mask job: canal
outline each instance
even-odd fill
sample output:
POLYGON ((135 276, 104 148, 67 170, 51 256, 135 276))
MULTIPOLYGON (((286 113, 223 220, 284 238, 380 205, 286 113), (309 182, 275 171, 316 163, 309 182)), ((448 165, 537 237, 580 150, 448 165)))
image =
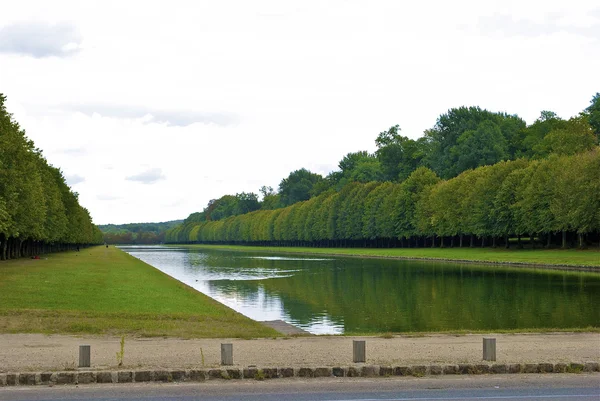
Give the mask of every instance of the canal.
POLYGON ((364 258, 320 257, 299 255, 211 250, 187 247, 145 246, 123 246, 121 249, 235 310, 255 320, 283 320, 315 334, 361 334, 395 332, 428 332, 449 331, 587 328, 600 326, 600 273, 550 270, 502 266, 364 258))

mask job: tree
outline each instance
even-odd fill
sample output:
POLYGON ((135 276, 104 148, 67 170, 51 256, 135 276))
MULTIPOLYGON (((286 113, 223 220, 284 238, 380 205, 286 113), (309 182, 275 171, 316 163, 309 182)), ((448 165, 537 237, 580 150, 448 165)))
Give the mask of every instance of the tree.
POLYGON ((259 191, 262 196, 261 207, 259 207, 263 210, 271 210, 280 207, 280 196, 274 191, 272 187, 268 186, 262 186, 259 191))
POLYGON ((243 192, 235 195, 237 201, 233 213, 235 215, 239 215, 248 213, 259 209, 260 207, 257 194, 251 193, 247 193, 243 192))
POLYGON ((517 116, 504 113, 494 113, 478 107, 461 107, 452 109, 439 117, 434 127, 425 133, 425 140, 428 144, 430 151, 426 157, 426 164, 442 178, 450 178, 471 167, 489 164, 491 160, 499 161, 506 156, 511 159, 518 155, 508 153, 511 149, 516 152, 521 147, 520 130, 525 128, 525 122, 517 116), (471 159, 461 161, 461 167, 457 167, 460 156, 468 144, 482 143, 482 141, 492 141, 486 144, 486 149, 480 153, 471 153, 471 159), (460 149, 456 149, 461 137, 463 145, 460 149))
POLYGON ((597 92, 593 97, 590 103, 591 103, 589 107, 584 110, 588 113, 589 123, 593 130, 596 136, 596 143, 598 144, 600 140, 600 93, 597 92))
POLYGON ((566 122, 555 114, 557 113, 549 111, 542 111, 539 118, 531 125, 525 128, 524 132, 523 147, 522 155, 529 158, 535 156, 535 149, 544 139, 547 134, 554 130, 558 130, 564 128, 566 122))
POLYGON ((562 123, 558 127, 554 128, 544 136, 544 138, 533 147, 533 153, 535 158, 544 158, 551 154, 564 155, 570 155, 586 151, 592 149, 597 142, 597 139, 594 134, 592 128, 584 116, 579 116, 562 123))
POLYGON ((375 188, 370 192, 365 200, 363 218, 363 230, 362 234, 363 238, 374 240, 378 237, 377 224, 377 217, 382 203, 393 184, 389 182, 385 182, 375 188))
POLYGON ((487 120, 480 123, 475 130, 463 132, 457 141, 457 144, 451 148, 451 152, 455 160, 454 166, 450 170, 453 175, 457 175, 461 172, 481 166, 494 164, 507 158, 507 142, 502 133, 499 126, 492 121, 487 120))
MULTIPOLYGON (((424 216, 419 216, 417 212, 418 206, 420 202, 425 202, 423 198, 425 193, 431 187, 440 182, 440 178, 431 170, 425 167, 420 167, 411 174, 399 187, 399 191, 395 201, 394 209, 398 212, 394 221, 395 225, 394 230, 397 238, 409 238, 413 236, 419 236, 423 234, 418 228, 424 225, 419 223, 419 218, 424 216)), ((425 211, 424 206, 420 210, 425 211)))
POLYGON ((365 151, 361 151, 362 152, 348 153, 339 163, 339 167, 341 170, 341 175, 337 179, 338 185, 341 186, 345 185, 350 182, 362 182, 381 181, 383 178, 383 174, 381 165, 378 159, 374 156, 365 151))
POLYGON ((303 168, 290 173, 288 177, 282 180, 279 186, 279 192, 281 199, 281 203, 284 207, 295 203, 301 201, 310 199, 312 194, 311 191, 315 185, 322 181, 324 179, 320 174, 313 173, 303 168))
POLYGON ((399 125, 394 125, 386 131, 381 131, 375 141, 378 148, 376 152, 376 156, 380 163, 382 172, 382 180, 393 181, 403 181, 413 171, 420 165, 426 154, 427 144, 426 140, 415 140, 399 135, 400 130, 399 125))

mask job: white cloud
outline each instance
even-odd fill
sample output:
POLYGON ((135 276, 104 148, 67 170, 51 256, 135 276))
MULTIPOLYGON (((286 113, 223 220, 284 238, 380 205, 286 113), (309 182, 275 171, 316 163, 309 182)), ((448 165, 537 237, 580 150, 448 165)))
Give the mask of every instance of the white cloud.
POLYGON ((126 180, 131 181, 139 182, 143 184, 153 184, 157 182, 166 178, 162 173, 162 170, 159 168, 154 168, 141 172, 141 173, 126 177, 126 180))
POLYGON ((100 194, 96 196, 96 199, 102 201, 113 201, 122 199, 121 197, 112 195, 102 194, 100 194))
POLYGON ((65 176, 65 179, 67 183, 69 186, 73 186, 77 184, 81 183, 85 181, 85 178, 79 175, 73 174, 74 175, 69 175, 65 176))
POLYGON ((64 22, 55 24, 51 24, 46 22, 16 22, 0 28, 0 53, 9 53, 30 56, 36 58, 53 57, 64 57, 72 55, 76 53, 80 50, 82 39, 75 25, 71 23, 64 22))
POLYGON ((194 123, 223 125, 224 126, 234 124, 239 121, 239 117, 233 113, 215 112, 202 112, 186 110, 155 110, 145 107, 125 105, 89 104, 66 105, 65 110, 77 111, 91 116, 95 114, 106 117, 137 119, 150 124, 150 122, 172 126, 185 127, 194 123))

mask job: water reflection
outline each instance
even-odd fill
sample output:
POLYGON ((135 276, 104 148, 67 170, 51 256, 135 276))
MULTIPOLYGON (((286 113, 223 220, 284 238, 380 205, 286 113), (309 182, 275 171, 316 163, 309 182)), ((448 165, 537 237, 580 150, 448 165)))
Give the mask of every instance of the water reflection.
POLYGON ((124 250, 254 320, 283 320, 314 333, 438 331, 449 330, 596 327, 600 326, 600 309, 593 307, 600 302, 600 274, 510 268, 501 267, 374 259, 295 257, 258 253, 231 252, 165 247, 123 247, 124 250))

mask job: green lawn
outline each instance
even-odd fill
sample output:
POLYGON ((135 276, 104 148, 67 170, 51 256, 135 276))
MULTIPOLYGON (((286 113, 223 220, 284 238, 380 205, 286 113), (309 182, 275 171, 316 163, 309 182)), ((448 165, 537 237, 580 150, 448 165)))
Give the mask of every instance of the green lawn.
POLYGON ((249 319, 116 248, 94 247, 75 252, 48 255, 47 259, 36 260, 25 259, 0 262, 0 333, 74 333, 153 336, 175 336, 189 338, 212 337, 239 337, 243 338, 277 336, 277 332, 249 319))
POLYGON ((393 258, 449 260, 516 264, 579 266, 596 267, 600 268, 600 249, 579 250, 575 249, 511 249, 507 250, 503 248, 395 248, 391 249, 379 248, 316 248, 294 247, 266 247, 211 245, 191 245, 189 246, 202 248, 287 253, 295 253, 329 255, 376 257, 393 258))

